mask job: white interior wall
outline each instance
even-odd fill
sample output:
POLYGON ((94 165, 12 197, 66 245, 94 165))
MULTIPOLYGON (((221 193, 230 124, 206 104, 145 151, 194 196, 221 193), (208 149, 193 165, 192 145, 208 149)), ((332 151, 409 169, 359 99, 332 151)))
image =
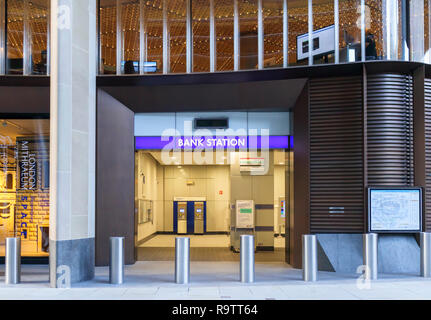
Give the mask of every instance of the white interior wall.
MULTIPOLYGON (((285 197, 285 190, 286 168, 286 154, 284 150, 274 150, 274 211, 274 231, 277 235, 280 231, 280 225, 284 225, 284 220, 285 219, 281 218, 280 197, 285 197)), ((283 228, 282 233, 285 233, 283 228)))
POLYGON ((285 165, 275 165, 274 168, 274 231, 277 235, 280 231, 279 226, 285 223, 281 217, 280 198, 285 196, 285 165))
POLYGON ((162 222, 158 221, 163 219, 163 205, 164 207, 163 198, 163 169, 151 155, 140 151, 138 155, 137 168, 137 172, 138 176, 135 178, 138 180, 136 194, 136 199, 149 200, 153 200, 153 221, 138 224, 138 232, 137 241, 139 242, 153 234, 158 230, 157 226, 162 222), (144 181, 144 176, 145 178, 145 184, 144 181))
POLYGON ((156 224, 156 230, 159 231, 164 231, 164 209, 165 205, 164 196, 164 169, 156 160, 157 166, 157 209, 155 212, 157 213, 156 224))
POLYGON ((164 181, 165 188, 164 193, 165 204, 164 217, 164 231, 173 231, 173 201, 175 197, 206 197, 207 201, 207 232, 228 232, 230 224, 230 212, 229 207, 230 201, 229 197, 230 193, 230 183, 229 166, 217 165, 211 165, 209 166, 164 166, 164 172, 165 176, 164 181), (187 186, 188 182, 193 184, 187 186))

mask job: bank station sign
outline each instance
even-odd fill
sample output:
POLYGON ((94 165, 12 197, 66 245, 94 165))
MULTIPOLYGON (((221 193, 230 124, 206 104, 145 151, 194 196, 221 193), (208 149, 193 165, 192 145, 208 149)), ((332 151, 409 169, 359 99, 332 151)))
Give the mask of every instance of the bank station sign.
POLYGON ((146 137, 135 137, 135 149, 151 149, 155 150, 168 149, 245 149, 260 149, 264 148, 271 149, 289 149, 291 137, 287 136, 219 136, 197 137, 146 137))
POLYGON ((242 148, 246 148, 247 144, 247 137, 234 137, 212 138, 207 138, 203 137, 197 138, 192 137, 186 138, 186 137, 182 138, 184 137, 176 139, 176 148, 207 148, 211 149, 216 148, 235 148, 237 147, 242 148))

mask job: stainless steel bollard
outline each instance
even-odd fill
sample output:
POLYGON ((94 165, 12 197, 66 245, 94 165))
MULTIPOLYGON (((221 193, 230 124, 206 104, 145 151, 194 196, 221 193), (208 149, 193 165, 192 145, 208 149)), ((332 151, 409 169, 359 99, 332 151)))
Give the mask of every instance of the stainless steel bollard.
POLYGON ((124 281, 124 237, 110 237, 110 263, 109 276, 109 280, 111 284, 122 284, 124 281))
POLYGON ((420 275, 423 277, 427 277, 425 278, 431 277, 431 233, 425 232, 421 232, 420 235, 420 249, 421 253, 420 258, 420 275))
POLYGON ((317 273, 318 269, 317 256, 317 239, 316 235, 302 235, 302 246, 303 250, 302 254, 303 274, 303 280, 312 282, 317 281, 317 273))
POLYGON ((21 281, 21 240, 18 236, 14 238, 6 238, 5 266, 5 284, 17 284, 21 281))
POLYGON ((190 238, 186 237, 176 237, 175 256, 175 282, 178 284, 188 284, 190 280, 190 238))
POLYGON ((378 235, 374 233, 363 234, 363 263, 365 266, 365 280, 377 280, 378 276, 378 235))
POLYGON ((255 263, 254 252, 255 248, 254 237, 253 235, 241 235, 240 238, 240 281, 243 283, 253 283, 255 280, 255 263))

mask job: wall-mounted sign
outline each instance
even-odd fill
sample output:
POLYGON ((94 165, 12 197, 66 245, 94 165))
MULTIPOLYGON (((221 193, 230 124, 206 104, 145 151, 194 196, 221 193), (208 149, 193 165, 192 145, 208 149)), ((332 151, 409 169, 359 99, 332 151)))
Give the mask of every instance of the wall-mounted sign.
POLYGON ((240 166, 240 172, 261 172, 265 171, 265 158, 250 158, 246 157, 248 158, 240 158, 239 162, 240 166))
POLYGON ((219 137, 215 138, 207 137, 181 137, 176 139, 176 148, 201 148, 205 149, 207 148, 211 149, 218 148, 245 148, 247 144, 247 137, 219 137))
POLYGON ((266 160, 263 158, 240 158, 240 166, 263 166, 265 162, 264 160, 266 160))
POLYGON ((249 229, 254 228, 254 201, 252 200, 237 200, 236 203, 236 228, 247 228, 249 229))
POLYGON ((19 178, 19 189, 24 190, 36 190, 40 184, 39 181, 40 178, 38 174, 38 164, 37 155, 36 151, 32 150, 30 147, 31 144, 30 141, 22 139, 24 140, 17 141, 18 151, 19 178))
POLYGON ((17 147, 17 179, 16 202, 15 230, 16 234, 21 236, 21 239, 33 243, 38 253, 42 252, 43 234, 42 226, 49 226, 49 142, 46 137, 17 137, 16 143, 17 147))
POLYGON ((417 232, 421 231, 422 212, 422 192, 421 188, 369 188, 368 193, 369 232, 417 232))
POLYGON ((235 136, 227 137, 229 136, 185 137, 162 137, 158 136, 154 137, 135 137, 135 148, 138 150, 142 149, 151 150, 160 150, 165 148, 176 149, 186 149, 190 150, 197 149, 232 149, 236 150, 243 149, 260 149, 264 148, 273 149, 288 149, 290 140, 288 136, 235 136))

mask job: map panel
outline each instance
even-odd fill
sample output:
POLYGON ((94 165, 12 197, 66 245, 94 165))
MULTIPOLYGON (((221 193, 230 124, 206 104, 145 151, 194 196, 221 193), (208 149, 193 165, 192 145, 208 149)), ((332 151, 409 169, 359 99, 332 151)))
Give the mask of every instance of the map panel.
POLYGON ((420 215, 421 209, 420 194, 420 190, 416 189, 395 190, 385 189, 386 190, 371 189, 370 194, 370 231, 399 231, 420 230, 420 215))

